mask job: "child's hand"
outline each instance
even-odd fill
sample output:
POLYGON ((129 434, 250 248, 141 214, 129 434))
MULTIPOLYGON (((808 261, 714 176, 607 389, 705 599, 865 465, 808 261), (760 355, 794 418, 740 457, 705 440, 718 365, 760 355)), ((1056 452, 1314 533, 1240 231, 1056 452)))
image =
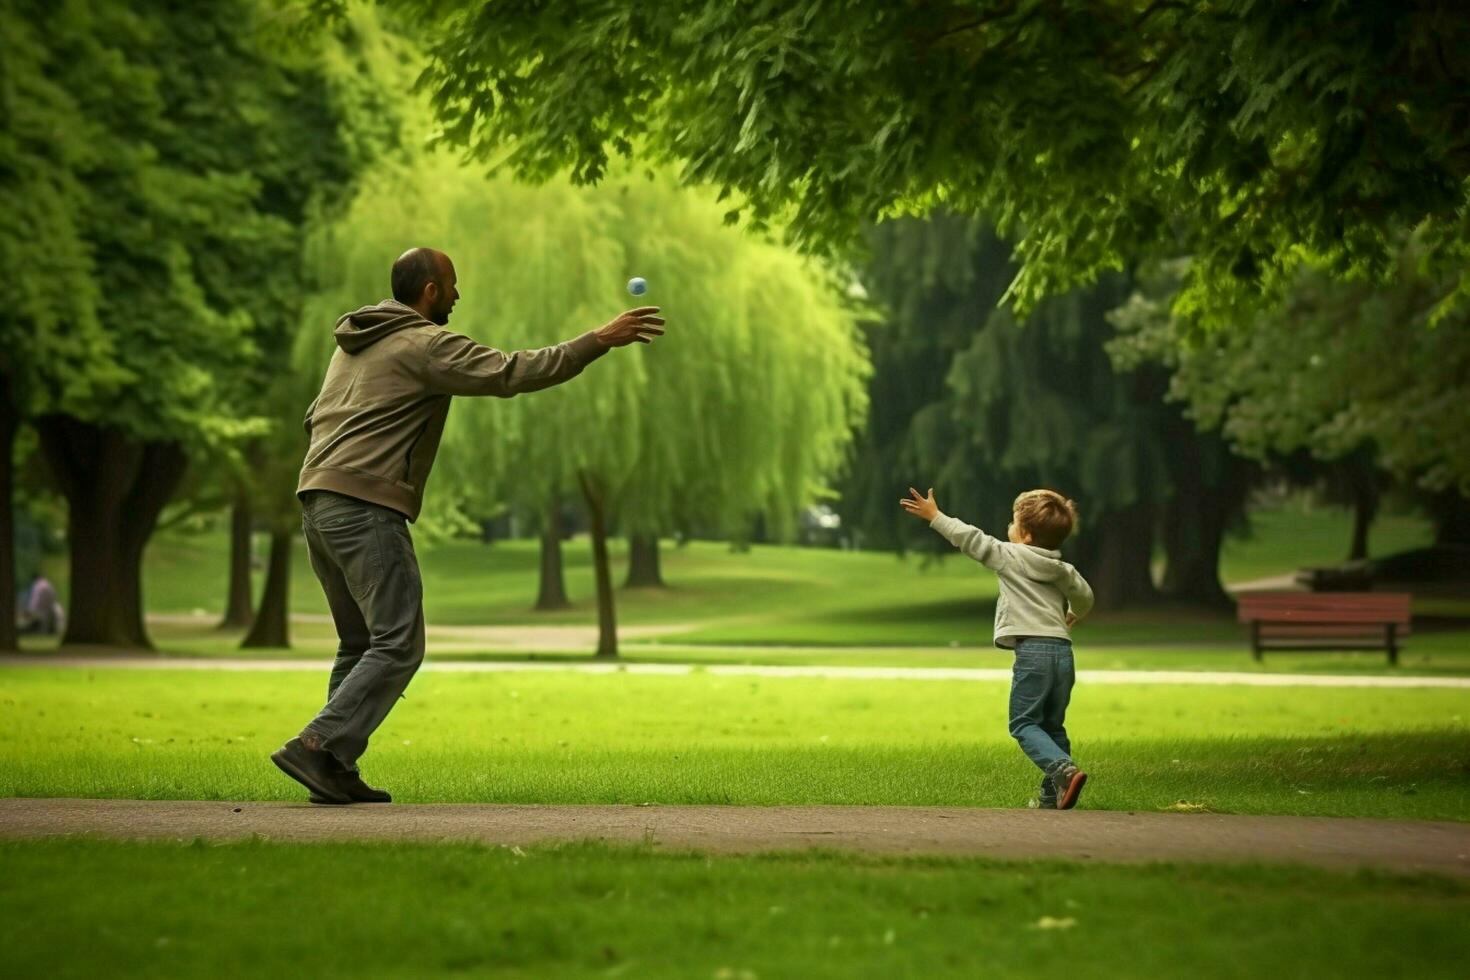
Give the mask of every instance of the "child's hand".
POLYGON ((939 514, 939 509, 935 500, 933 488, 929 489, 927 497, 923 496, 915 489, 910 487, 911 499, 902 499, 899 504, 909 513, 926 521, 931 521, 939 514))

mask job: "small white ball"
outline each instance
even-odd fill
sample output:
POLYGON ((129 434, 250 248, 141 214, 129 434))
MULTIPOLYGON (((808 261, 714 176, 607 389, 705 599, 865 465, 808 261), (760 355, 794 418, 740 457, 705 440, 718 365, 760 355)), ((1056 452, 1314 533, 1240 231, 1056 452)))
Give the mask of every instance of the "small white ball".
POLYGON ((629 280, 627 286, 629 293, 635 296, 643 295, 647 290, 647 285, 646 280, 640 277, 634 277, 629 280))

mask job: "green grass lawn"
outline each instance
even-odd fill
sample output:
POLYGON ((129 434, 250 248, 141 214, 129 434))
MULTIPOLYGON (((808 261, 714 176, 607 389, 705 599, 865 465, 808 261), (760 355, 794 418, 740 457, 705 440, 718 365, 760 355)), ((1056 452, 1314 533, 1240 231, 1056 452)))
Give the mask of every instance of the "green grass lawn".
MULTIPOLYGON (((663 551, 667 590, 619 590, 618 618, 621 626, 676 624, 687 628, 658 640, 669 649, 629 651, 632 658, 829 663, 975 664, 974 652, 988 652, 996 581, 985 569, 956 555, 942 561, 875 553, 760 545, 740 554, 719 542, 693 542, 681 548, 666 541, 663 551), (712 644, 808 646, 805 652, 739 653, 691 649, 712 644), (865 647, 909 647, 923 650, 864 652, 865 647)), ((573 609, 550 614, 532 612, 538 558, 535 541, 504 541, 489 545, 457 539, 421 549, 426 611, 430 625, 589 625, 595 622, 592 577, 586 539, 568 541, 565 556, 573 609)), ((1247 656, 1243 629, 1228 613, 1169 607, 1094 615, 1075 634, 1080 649, 1111 648, 1093 664, 1168 666, 1183 669, 1256 669, 1247 656)), ((1221 561, 1226 581, 1256 578, 1339 559, 1349 532, 1349 515, 1343 510, 1294 506, 1255 514, 1251 537, 1231 539, 1221 561)), ((160 534, 147 551, 144 591, 150 612, 212 616, 221 608, 225 579, 225 539, 222 532, 160 534)), ((1415 635, 1406 647, 1406 668, 1435 672, 1470 670, 1470 624, 1415 635)), ((172 654, 238 655, 237 637, 190 625, 157 625, 152 630, 161 648, 172 654)), ((1386 667, 1382 654, 1283 654, 1271 654, 1262 669, 1381 671, 1386 667)), ((1374 551, 1388 553, 1428 542, 1428 526, 1414 517, 1385 517, 1374 527, 1374 551)), ((325 602, 298 546, 292 580, 293 611, 325 616, 325 602)), ((330 648, 329 630, 307 624, 295 630, 301 653, 316 657, 330 648)), ((1470 613, 1470 604, 1436 597, 1421 602, 1424 611, 1470 613)), ((615 573, 621 577, 625 554, 622 540, 612 542, 615 573)), ((45 649, 48 640, 27 640, 31 649, 45 649)))
POLYGON ((1143 868, 952 859, 875 859, 847 856, 704 857, 592 846, 516 849, 463 845, 135 844, 72 840, 0 845, 0 942, 10 977, 445 976, 712 978, 1122 976, 1261 977, 1448 977, 1461 975, 1470 887, 1445 879, 1273 869, 1158 865, 1143 868))
MULTIPOLYGON (((867 681, 846 679, 539 673, 429 674, 418 676, 364 758, 364 771, 405 802, 806 803, 1019 806, 1034 794, 1037 775, 1005 732, 1005 682, 867 681)), ((1462 689, 1338 689, 1081 685, 1068 718, 1076 755, 1094 775, 1083 805, 1105 809, 1167 810, 1184 804, 1224 812, 1470 819, 1470 701, 1462 689)), ((0 796, 291 800, 303 794, 268 763, 267 754, 308 720, 321 701, 326 673, 136 671, 18 668, 0 674, 0 796)))
MULTIPOLYGON (((1242 636, 1223 644, 1129 644, 1095 642, 1090 626, 1082 626, 1074 634, 1080 669, 1222 671, 1261 673, 1297 673, 1435 675, 1470 674, 1470 629, 1426 633, 1412 637, 1401 653, 1398 667, 1390 667, 1382 651, 1336 652, 1269 652, 1261 662, 1254 661, 1242 636)), ((1009 668, 1013 655, 992 645, 922 646, 778 646, 759 644, 735 647, 663 640, 633 641, 623 640, 621 660, 631 663, 658 663, 1009 668)), ((192 658, 312 659, 330 661, 338 643, 330 622, 294 622, 291 648, 240 650, 241 630, 220 631, 207 624, 160 622, 150 628, 162 656, 192 658)), ((482 648, 473 642, 440 640, 431 630, 428 646, 430 660, 459 661, 531 660, 573 663, 588 660, 594 650, 591 642, 585 648, 523 652, 482 648)), ((26 649, 40 654, 52 650, 56 644, 30 641, 26 649)))

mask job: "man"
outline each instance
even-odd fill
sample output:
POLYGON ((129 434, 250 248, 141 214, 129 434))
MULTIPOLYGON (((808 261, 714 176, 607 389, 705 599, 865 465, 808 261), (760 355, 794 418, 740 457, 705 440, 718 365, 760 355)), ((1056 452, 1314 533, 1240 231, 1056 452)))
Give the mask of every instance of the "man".
POLYGON ((42 573, 38 572, 33 576, 27 594, 24 607, 25 622, 21 633, 39 633, 45 635, 55 635, 61 631, 64 613, 56 589, 42 573))
POLYGON ((421 664, 426 649, 421 580, 407 524, 416 519, 453 395, 510 396, 556 385, 572 378, 609 349, 650 340, 664 333, 657 307, 640 307, 572 340, 544 349, 502 353, 444 328, 459 297, 454 266, 442 252, 418 247, 401 255, 390 272, 394 299, 344 315, 335 326, 337 345, 321 388, 304 419, 310 442, 298 484, 311 565, 325 592, 340 642, 324 708, 271 758, 278 767, 310 790, 313 803, 388 802, 391 795, 364 784, 355 763, 421 664))

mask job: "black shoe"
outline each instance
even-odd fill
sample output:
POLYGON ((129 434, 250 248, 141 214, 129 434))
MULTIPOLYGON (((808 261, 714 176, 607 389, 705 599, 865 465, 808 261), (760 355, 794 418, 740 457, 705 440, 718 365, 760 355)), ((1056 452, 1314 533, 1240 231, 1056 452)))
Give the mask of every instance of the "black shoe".
POLYGON ((1056 809, 1061 810, 1073 809, 1088 776, 1071 762, 1062 762, 1057 765, 1049 776, 1056 793, 1056 809))
POLYGON ((297 736, 287 741, 283 747, 271 755, 272 761, 284 772, 307 788, 314 796, 322 798, 324 802, 337 803, 350 802, 348 795, 337 785, 334 772, 335 761, 329 752, 309 750, 297 736))
MULTIPOLYGON (((364 783, 358 773, 351 771, 339 771, 334 774, 334 781, 337 789, 348 797, 347 802, 388 803, 392 801, 391 794, 384 790, 373 788, 364 783)), ((311 803, 322 805, 333 805, 339 802, 313 794, 310 798, 311 803)))

